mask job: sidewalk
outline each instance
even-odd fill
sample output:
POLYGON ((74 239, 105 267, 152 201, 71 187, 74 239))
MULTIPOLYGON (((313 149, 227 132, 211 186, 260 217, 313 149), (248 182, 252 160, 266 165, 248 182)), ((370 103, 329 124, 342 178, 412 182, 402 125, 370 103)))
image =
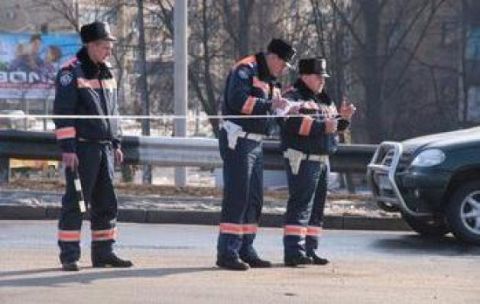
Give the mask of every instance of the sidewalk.
MULTIPOLYGON (((128 195, 119 193, 119 215, 118 220, 122 222, 147 223, 165 223, 188 224, 218 225, 221 205, 221 197, 209 197, 177 195, 172 196, 152 195, 128 195)), ((348 195, 331 194, 327 202, 324 229, 378 230, 409 230, 405 223, 395 214, 386 213, 378 209, 373 202, 369 201, 367 196, 356 196, 351 200, 348 195)), ((44 191, 12 189, 1 189, 0 194, 0 219, 5 220, 19 219, 28 220, 57 219, 60 210, 61 193, 57 191, 44 191)), ((260 226, 267 227, 281 227, 283 223, 283 217, 286 201, 283 197, 277 198, 266 195, 260 226)))

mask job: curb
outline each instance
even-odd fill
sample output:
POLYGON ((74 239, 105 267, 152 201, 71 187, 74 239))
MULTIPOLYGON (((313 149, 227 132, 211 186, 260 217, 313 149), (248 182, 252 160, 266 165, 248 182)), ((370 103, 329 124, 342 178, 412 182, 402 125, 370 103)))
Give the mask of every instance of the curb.
MULTIPOLYGON (((145 209, 119 209, 118 222, 143 223, 170 224, 211 225, 218 225, 220 218, 220 212, 196 211, 149 210, 145 209)), ((410 230, 401 218, 381 218, 348 216, 325 216, 324 229, 352 230, 378 230, 401 231, 410 230)), ((48 220, 57 219, 60 212, 60 207, 46 207, 42 206, 38 207, 24 206, 0 206, 0 220, 48 220)), ((260 226, 265 227, 283 227, 283 215, 279 214, 263 213, 260 226)))

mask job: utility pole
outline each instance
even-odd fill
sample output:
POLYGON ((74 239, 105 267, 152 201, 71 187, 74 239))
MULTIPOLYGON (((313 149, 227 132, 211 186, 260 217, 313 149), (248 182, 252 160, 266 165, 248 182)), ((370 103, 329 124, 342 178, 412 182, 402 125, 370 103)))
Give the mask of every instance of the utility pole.
MULTIPOLYGON (((150 106, 148 90, 147 72, 146 51, 145 38, 144 21, 144 17, 143 0, 137 0, 138 8, 138 15, 139 45, 139 63, 140 71, 139 88, 141 101, 143 101, 143 115, 148 116, 150 115, 150 106)), ((151 165, 144 165, 143 170, 143 184, 152 184, 152 169, 151 165)), ((150 120, 145 118, 142 122, 142 136, 150 136, 150 120)))
MULTIPOLYGON (((187 32, 188 20, 187 11, 187 0, 175 0, 174 13, 174 96, 175 104, 174 108, 175 114, 185 117, 181 118, 175 119, 174 124, 174 135, 177 137, 186 137, 187 133, 187 122, 186 118, 187 112, 188 88, 188 53, 187 32)), ((185 187, 187 184, 187 169, 184 167, 175 167, 175 185, 178 187, 185 187)))

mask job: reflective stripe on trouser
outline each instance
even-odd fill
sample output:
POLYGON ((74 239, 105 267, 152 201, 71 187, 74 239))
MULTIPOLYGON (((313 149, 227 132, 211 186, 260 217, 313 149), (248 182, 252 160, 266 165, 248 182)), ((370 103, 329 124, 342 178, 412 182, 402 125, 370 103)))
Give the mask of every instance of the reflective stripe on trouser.
POLYGON ((58 240, 64 242, 79 242, 81 238, 81 231, 79 230, 59 230, 58 233, 58 240))
POLYGON ((285 215, 285 222, 283 242, 284 244, 284 253, 287 257, 299 255, 318 248, 318 240, 319 230, 323 223, 323 214, 326 196, 326 176, 327 167, 325 164, 313 161, 302 161, 300 167, 298 174, 293 175, 288 160, 285 161, 289 190, 289 198, 285 215))
POLYGON ((108 241, 112 241, 116 239, 117 232, 117 228, 115 227, 116 228, 101 230, 92 230, 92 242, 108 241))
POLYGON ((223 170, 224 186, 224 193, 222 205, 220 231, 217 246, 217 254, 220 259, 231 259, 241 257, 245 259, 254 258, 258 256, 253 246, 253 242, 257 231, 256 226, 260 216, 263 203, 263 159, 262 144, 256 141, 239 138, 235 150, 229 149, 225 131, 221 129, 219 140, 220 153, 224 162, 223 170), (223 228, 228 227, 227 224, 238 225, 233 232, 223 228))
MULTIPOLYGON (((107 230, 115 228, 117 212, 117 201, 113 186, 113 152, 111 146, 92 143, 77 143, 77 153, 79 160, 79 165, 78 169, 83 191, 85 201, 89 206, 91 225, 91 230, 96 231, 107 230)), ((60 259, 62 263, 77 261, 80 257, 80 238, 77 240, 69 240, 61 236, 65 236, 68 234, 60 234, 66 231, 76 231, 80 232, 82 224, 82 215, 79 210, 72 172, 67 168, 65 172, 66 180, 66 191, 62 199, 62 206, 59 221, 59 235, 58 242, 60 249, 60 259)), ((92 242, 92 253, 98 255, 108 254, 112 251, 113 237, 105 240, 92 242)))

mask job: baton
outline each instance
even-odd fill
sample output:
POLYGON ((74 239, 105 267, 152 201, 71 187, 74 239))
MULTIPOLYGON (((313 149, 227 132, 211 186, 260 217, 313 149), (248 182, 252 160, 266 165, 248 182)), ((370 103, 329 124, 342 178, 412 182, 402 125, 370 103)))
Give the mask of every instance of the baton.
POLYGON ((74 185, 76 191, 76 195, 78 203, 78 206, 81 213, 85 213, 86 211, 86 207, 83 195, 83 193, 79 176, 77 167, 76 169, 71 170, 73 171, 74 185))

